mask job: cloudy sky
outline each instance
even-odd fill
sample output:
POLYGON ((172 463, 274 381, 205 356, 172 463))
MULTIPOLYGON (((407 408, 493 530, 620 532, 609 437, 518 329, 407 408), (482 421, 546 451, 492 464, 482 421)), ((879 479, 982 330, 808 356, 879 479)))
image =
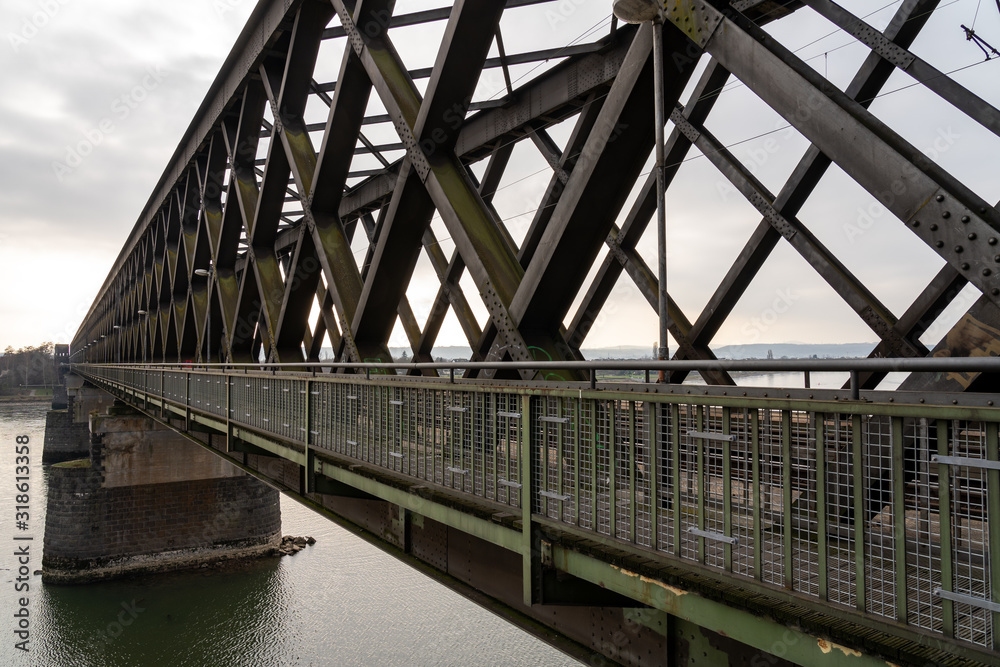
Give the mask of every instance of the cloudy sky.
MULTIPOLYGON (((254 0, 177 0, 171 3, 77 0, 5 0, 0 11, 0 64, 4 85, 0 108, 0 347, 70 341, 173 151, 250 12, 254 0)), ((800 214, 799 218, 899 316, 943 262, 835 167, 800 214)), ((759 215, 731 190, 705 158, 692 152, 669 195, 670 292, 693 321, 758 223, 759 215)), ((777 250, 717 338, 714 345, 754 342, 860 342, 876 338, 793 251, 784 244, 777 250)), ((972 124, 897 71, 871 110, 990 203, 1000 199, 997 137, 972 124)), ((707 125, 773 191, 778 192, 808 144, 743 86, 734 81, 727 87, 707 125)), ((965 38, 959 24, 972 25, 985 40, 1000 46, 1000 16, 993 0, 946 0, 912 50, 944 72, 960 69, 953 77, 996 106, 1000 106, 1000 59, 983 63, 983 53, 965 38)), ((607 31, 611 0, 565 0, 508 14, 502 23, 508 53, 565 45, 585 35, 588 42, 607 31)), ((868 51, 805 10, 769 29, 801 57, 843 89, 868 51)), ((516 239, 522 236, 551 173, 529 142, 522 142, 495 203, 516 239)), ((655 314, 623 278, 606 316, 595 327, 585 346, 652 345, 657 328, 655 314)), ((432 63, 441 26, 393 33, 409 68, 432 63)), ((408 294, 419 320, 425 318, 438 286, 428 263, 422 259, 408 294)), ((881 29, 900 3, 841 0, 844 5, 881 29)), ((321 53, 323 71, 334 72, 343 44, 331 42, 321 53)), ((498 72, 486 73, 476 97, 489 97, 503 85, 498 72)), ((438 339, 442 345, 465 344, 453 318, 438 339)), ((399 0, 397 14, 441 4, 430 0, 399 0)), ((639 250, 655 267, 655 238, 651 227, 639 250)), ((930 343, 959 315, 958 308, 924 338, 930 343)), ((513 74, 530 78, 546 67, 524 66, 513 74)), ((568 137, 570 122, 551 130, 559 142, 568 137)), ((433 223, 448 253, 452 249, 439 219, 433 223)), ((977 293, 970 289, 958 302, 968 308, 977 293)), ((473 302, 479 301, 468 278, 462 283, 473 302)), ((405 341, 397 330, 392 345, 405 341)))

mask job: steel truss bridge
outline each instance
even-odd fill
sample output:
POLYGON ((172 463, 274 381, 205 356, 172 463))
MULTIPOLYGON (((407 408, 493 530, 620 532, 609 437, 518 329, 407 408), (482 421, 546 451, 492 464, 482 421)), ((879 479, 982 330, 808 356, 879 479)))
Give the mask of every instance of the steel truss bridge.
POLYGON ((718 658, 797 662, 994 663, 1000 659, 1000 408, 995 407, 1000 336, 1000 213, 869 109, 892 75, 905 77, 944 109, 993 139, 1000 135, 1000 111, 910 49, 938 8, 938 0, 905 0, 881 31, 831 1, 675 0, 665 3, 666 181, 669 187, 689 156, 701 155, 754 210, 747 242, 693 321, 668 297, 674 361, 621 366, 665 371, 667 383, 608 383, 580 351, 620 280, 628 280, 656 311, 661 287, 638 248, 656 205, 656 178, 645 169, 654 144, 652 27, 617 25, 560 48, 507 53, 501 28, 526 12, 569 5, 541 0, 478 0, 410 13, 390 0, 261 0, 176 150, 71 345, 76 373, 575 655, 635 664, 718 658), (849 370, 852 380, 840 390, 739 387, 737 370, 761 369, 717 361, 710 344, 778 248, 791 248, 878 339, 867 361, 795 363, 794 370, 849 370), (911 232, 941 268, 897 315, 799 217, 833 168, 911 232), (723 88, 735 79, 808 142, 808 148, 776 194, 707 127, 723 88), (854 79, 839 88, 775 38, 784 23, 820 19, 867 50, 854 79), (506 172, 521 150, 538 151, 552 171, 526 232, 516 234, 495 208, 506 172), (393 41, 414 26, 440 39, 432 67, 409 70, 393 41), (455 317, 473 353, 455 365, 430 363, 447 317, 455 317), (410 302, 419 262, 429 264, 440 285, 422 327, 410 302), (931 349, 920 339, 950 306, 963 312, 931 349), (406 335, 414 364, 399 364, 388 347, 395 326, 406 335), (502 94, 486 98, 477 87, 486 70, 503 76, 502 94), (896 391, 876 390, 891 370, 907 373, 896 391), (707 385, 681 384, 695 370, 707 385), (563 143, 555 127, 573 127, 563 143))

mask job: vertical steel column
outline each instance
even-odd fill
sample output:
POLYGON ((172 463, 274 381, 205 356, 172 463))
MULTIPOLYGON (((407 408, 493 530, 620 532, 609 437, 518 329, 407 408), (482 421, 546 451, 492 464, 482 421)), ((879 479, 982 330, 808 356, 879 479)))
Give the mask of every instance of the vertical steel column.
MULTIPOLYGON (((658 360, 670 359, 667 340, 668 332, 666 249, 665 184, 664 157, 664 124, 665 120, 663 71, 662 18, 658 17, 653 23, 654 83, 655 111, 655 161, 657 200, 658 277, 659 283, 658 298, 659 334, 658 360)), ((665 371, 659 370, 659 382, 664 383, 669 376, 665 371)))

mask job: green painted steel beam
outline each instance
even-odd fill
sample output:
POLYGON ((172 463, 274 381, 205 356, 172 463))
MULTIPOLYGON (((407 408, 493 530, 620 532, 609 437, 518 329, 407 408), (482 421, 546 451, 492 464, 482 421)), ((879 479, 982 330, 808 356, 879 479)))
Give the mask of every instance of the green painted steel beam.
POLYGON ((523 552, 524 544, 521 532, 495 522, 485 520, 453 507, 438 503, 410 491, 398 488, 356 473, 324 460, 317 459, 317 472, 331 479, 338 481, 404 508, 410 511, 484 540, 508 550, 519 553, 523 552))
POLYGON ((734 608, 677 587, 671 586, 553 543, 552 550, 553 562, 558 569, 600 586, 642 602, 654 608, 758 649, 763 652, 803 665, 886 666, 886 661, 761 617, 754 613, 734 608))

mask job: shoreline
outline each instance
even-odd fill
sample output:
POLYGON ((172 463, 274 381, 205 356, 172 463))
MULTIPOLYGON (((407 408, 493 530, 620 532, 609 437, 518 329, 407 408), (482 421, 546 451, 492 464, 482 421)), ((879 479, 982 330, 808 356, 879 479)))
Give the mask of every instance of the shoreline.
POLYGON ((42 395, 40 396, 0 396, 0 404, 38 403, 51 403, 54 398, 50 395, 42 395))

